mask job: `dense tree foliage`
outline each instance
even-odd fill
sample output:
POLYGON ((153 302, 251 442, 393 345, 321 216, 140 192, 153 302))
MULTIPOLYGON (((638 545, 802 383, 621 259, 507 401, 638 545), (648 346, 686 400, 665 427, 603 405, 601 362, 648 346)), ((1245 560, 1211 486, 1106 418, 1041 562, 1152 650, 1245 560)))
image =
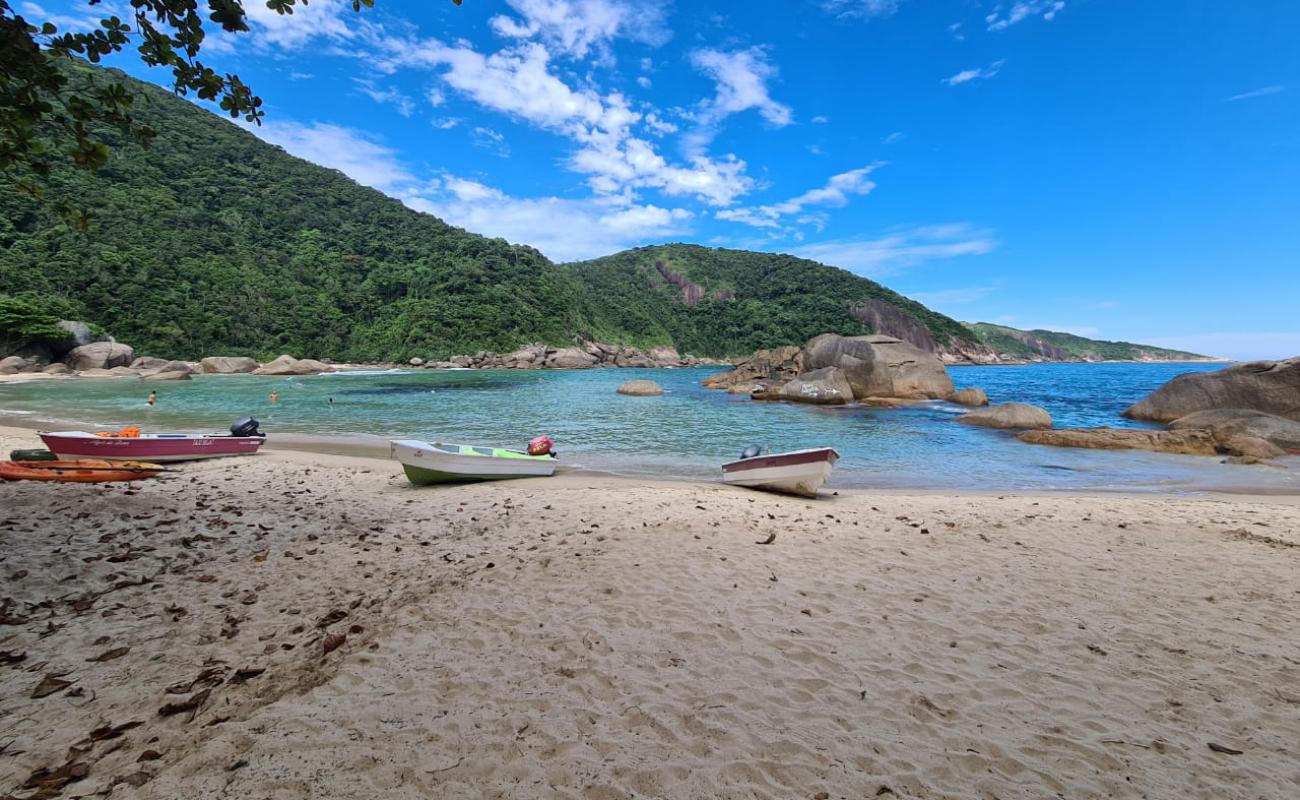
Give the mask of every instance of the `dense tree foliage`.
POLYGON ((1126 342, 1094 340, 1072 334, 1038 329, 1025 331, 989 323, 969 323, 965 325, 982 342, 998 353, 1016 356, 1028 356, 1041 355, 1041 350, 1036 346, 1035 339, 1071 357, 1086 360, 1100 360, 1123 361, 1150 359, 1179 360, 1205 358, 1193 353, 1126 342))
POLYGON ((440 357, 483 350, 507 351, 529 341, 568 344, 581 332, 606 342, 641 345, 674 344, 684 351, 717 356, 747 354, 757 348, 802 342, 816 334, 867 332, 847 311, 863 298, 883 299, 930 326, 941 341, 963 334, 957 323, 864 278, 791 256, 677 245, 636 250, 581 264, 557 267, 533 248, 467 233, 330 171, 291 156, 199 107, 117 73, 138 95, 135 114, 158 133, 147 149, 110 128, 98 129, 113 147, 105 167, 95 171, 57 164, 45 181, 51 199, 77 203, 91 215, 85 230, 7 183, 0 183, 0 287, 10 294, 45 298, 62 316, 90 320, 143 353, 182 359, 217 354, 277 355, 375 360, 440 357), (711 293, 725 289, 735 297, 689 306, 654 267, 658 259, 711 293))
MULTIPOLYGON (((142 63, 171 70, 173 92, 215 102, 232 117, 260 124, 262 100, 233 73, 221 74, 198 59, 206 37, 214 28, 232 34, 249 31, 244 0, 132 0, 123 19, 107 8, 96 29, 60 31, 54 21, 24 18, 7 0, 0 0, 0 173, 17 167, 43 178, 55 157, 68 157, 78 166, 100 168, 108 157, 107 144, 91 130, 94 124, 111 124, 121 133, 145 141, 153 135, 152 129, 137 120, 133 112, 134 97, 127 84, 113 80, 90 82, 69 79, 76 74, 65 68, 70 57, 82 57, 93 63, 133 45, 142 63)), ((266 0, 265 6, 279 15, 290 15, 309 0, 266 0)), ((28 3, 21 8, 30 15, 45 16, 40 6, 28 3)), ((354 11, 373 5, 374 0, 350 0, 354 11)), ((40 182, 29 181, 24 187, 39 195, 40 182)), ((101 6, 101 0, 86 0, 88 7, 101 6)))
POLYGON ((72 338, 72 333, 58 326, 64 308, 32 296, 11 296, 0 294, 0 356, 26 345, 64 342, 72 338))
POLYGON ((868 279, 795 256, 677 244, 631 250, 590 261, 567 265, 590 289, 591 303, 586 314, 598 327, 598 331, 623 330, 642 343, 675 342, 679 348, 700 355, 724 356, 747 354, 758 349, 803 342, 823 332, 856 335, 872 332, 849 312, 866 300, 881 300, 896 307, 928 327, 941 345, 970 336, 959 323, 868 279), (683 289, 669 280, 664 271, 699 286, 701 298, 695 306, 682 303, 683 289))

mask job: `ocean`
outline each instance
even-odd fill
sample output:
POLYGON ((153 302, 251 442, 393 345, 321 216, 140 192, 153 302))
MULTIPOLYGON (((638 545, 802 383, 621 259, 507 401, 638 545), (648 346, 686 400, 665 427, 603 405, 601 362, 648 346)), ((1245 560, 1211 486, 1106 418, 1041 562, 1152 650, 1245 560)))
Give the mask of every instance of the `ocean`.
MULTIPOLYGON (((563 465, 624 475, 712 480, 719 477, 719 465, 755 443, 776 451, 833 445, 842 457, 827 487, 980 491, 1049 490, 1162 492, 1229 491, 1300 491, 1300 458, 1286 458, 1278 465, 1234 465, 1217 458, 1030 446, 1007 433, 953 423, 967 409, 941 401, 909 408, 829 407, 759 402, 699 386, 718 367, 682 369, 622 369, 523 371, 364 371, 305 377, 203 376, 184 382, 143 383, 135 379, 57 380, 0 385, 0 413, 58 429, 73 421, 110 429, 130 424, 150 430, 225 430, 234 419, 253 415, 271 439, 282 433, 345 437, 415 438, 519 447, 542 432, 553 437, 563 465), (622 381, 641 378, 655 380, 666 390, 662 397, 625 397, 614 392, 622 381), (150 390, 158 392, 158 404, 150 409, 144 402, 150 390), (280 394, 278 404, 268 402, 272 389, 280 394)), ((1122 410, 1179 373, 1219 369, 1218 364, 1144 364, 1106 363, 951 368, 957 387, 978 386, 995 402, 1026 402, 1048 409, 1058 427, 1092 426, 1149 427, 1120 417, 1122 410)))

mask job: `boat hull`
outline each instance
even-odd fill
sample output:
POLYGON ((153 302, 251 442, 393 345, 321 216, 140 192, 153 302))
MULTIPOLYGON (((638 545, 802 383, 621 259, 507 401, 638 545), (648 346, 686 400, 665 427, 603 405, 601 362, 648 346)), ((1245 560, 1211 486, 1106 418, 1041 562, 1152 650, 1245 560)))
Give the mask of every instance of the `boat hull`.
POLYGON ((546 477, 553 474, 556 466, 554 459, 528 456, 504 458, 443 452, 428 443, 411 440, 391 442, 391 456, 401 463, 408 479, 415 485, 502 480, 533 477, 546 477))
POLYGON ((137 437, 102 437, 83 432, 55 432, 39 434, 48 449, 61 459, 68 460, 84 459, 127 460, 154 462, 175 462, 254 454, 266 440, 262 437, 244 437, 192 434, 148 434, 137 437))
POLYGON ((839 454, 832 448, 818 448, 809 450, 762 456, 731 462, 723 465, 723 481, 730 485, 811 497, 815 497, 828 478, 839 454))

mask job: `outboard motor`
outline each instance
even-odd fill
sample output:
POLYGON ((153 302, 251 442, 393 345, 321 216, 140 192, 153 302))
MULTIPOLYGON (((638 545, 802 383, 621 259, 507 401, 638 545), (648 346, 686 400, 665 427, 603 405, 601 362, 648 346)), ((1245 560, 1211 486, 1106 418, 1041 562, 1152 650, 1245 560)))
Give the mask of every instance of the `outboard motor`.
POLYGON ((234 437, 243 437, 260 436, 264 438, 265 434, 259 431, 259 422, 255 419, 250 417, 241 419, 232 424, 230 428, 230 435, 234 437))
POLYGON ((756 457, 761 454, 763 448, 759 445, 751 445, 742 452, 741 459, 747 459, 756 457))

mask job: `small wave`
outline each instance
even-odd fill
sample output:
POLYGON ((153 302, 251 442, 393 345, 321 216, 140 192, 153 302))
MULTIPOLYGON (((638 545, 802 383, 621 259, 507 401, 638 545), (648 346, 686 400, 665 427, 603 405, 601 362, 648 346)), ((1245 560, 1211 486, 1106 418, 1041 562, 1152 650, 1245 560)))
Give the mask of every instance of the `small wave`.
POLYGON ((351 376, 401 375, 410 373, 408 371, 398 368, 383 370, 348 370, 326 373, 322 373, 322 376, 344 377, 351 376))
POLYGON ((0 416, 31 416, 36 412, 22 410, 0 409, 0 416))

